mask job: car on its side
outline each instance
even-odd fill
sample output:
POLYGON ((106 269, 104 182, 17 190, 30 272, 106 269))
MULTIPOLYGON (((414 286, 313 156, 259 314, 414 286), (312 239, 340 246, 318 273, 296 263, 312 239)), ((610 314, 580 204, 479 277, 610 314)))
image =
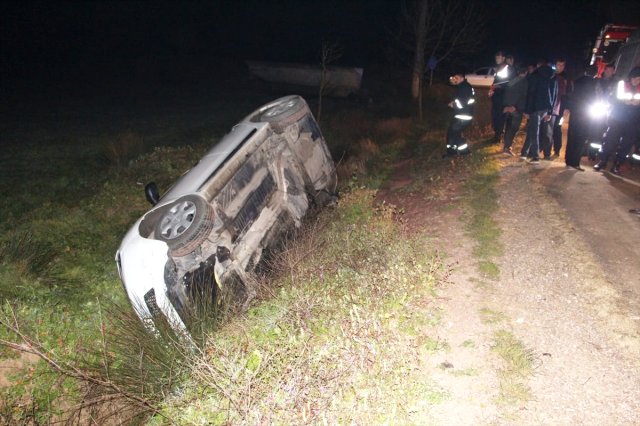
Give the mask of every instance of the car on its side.
POLYGON ((197 294, 207 293, 215 296, 216 290, 245 281, 247 273, 256 268, 266 250, 270 249, 290 230, 301 225, 303 219, 313 208, 325 206, 335 195, 337 180, 335 166, 319 127, 303 98, 295 95, 278 99, 261 107, 239 122, 160 198, 154 183, 145 187, 147 198, 154 206, 137 221, 126 234, 116 254, 118 272, 134 309, 143 321, 151 326, 168 323, 173 329, 188 331, 188 312, 197 294))
POLYGON ((495 67, 483 67, 478 69, 471 73, 465 74, 465 77, 471 86, 478 87, 489 87, 493 84, 496 71, 495 67))

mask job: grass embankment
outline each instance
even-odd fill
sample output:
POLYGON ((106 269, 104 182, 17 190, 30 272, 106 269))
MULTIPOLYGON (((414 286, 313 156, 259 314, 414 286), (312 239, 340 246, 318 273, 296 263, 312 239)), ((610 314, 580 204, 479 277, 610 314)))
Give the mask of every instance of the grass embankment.
POLYGON ((275 255, 269 263, 271 272, 261 300, 243 316, 233 318, 213 334, 198 357, 193 357, 191 378, 167 402, 156 422, 163 425, 167 418, 179 424, 278 423, 286 424, 339 423, 423 423, 429 420, 429 408, 445 399, 448 395, 426 376, 424 368, 433 352, 444 348, 432 331, 441 318, 433 302, 442 273, 440 261, 424 235, 407 236, 401 232, 394 206, 373 204, 376 190, 389 173, 389 166, 401 150, 420 148, 406 120, 383 121, 376 129, 363 129, 363 120, 349 120, 350 128, 370 137, 355 139, 354 155, 340 167, 343 194, 337 206, 324 211, 288 242, 283 251, 275 255))
MULTIPOLYGON (((498 207, 498 196, 496 189, 500 175, 500 167, 495 157, 500 147, 490 146, 482 149, 475 155, 472 167, 473 173, 465 187, 467 195, 466 202, 468 208, 465 220, 467 232, 476 242, 473 253, 478 261, 478 270, 483 278, 494 281, 499 279, 500 271, 495 259, 504 254, 504 247, 500 241, 501 231, 495 217, 498 207)), ((497 402, 505 408, 503 415, 511 416, 514 408, 518 408, 531 398, 530 390, 526 382, 533 372, 533 353, 510 331, 509 318, 501 312, 481 307, 480 315, 484 323, 493 326, 492 349, 503 361, 502 368, 497 372, 500 385, 500 393, 497 402)))
MULTIPOLYGON (((0 243, 0 295, 2 299, 2 322, 9 325, 20 325, 20 331, 31 337, 33 344, 58 361, 81 368, 77 361, 95 359, 96 348, 102 348, 104 315, 101 306, 128 305, 114 267, 113 256, 123 234, 133 221, 149 207, 141 195, 140 183, 160 177, 161 184, 167 185, 195 162, 202 155, 202 148, 159 148, 124 167, 117 167, 105 160, 104 152, 91 145, 85 146, 41 145, 37 151, 16 150, 12 164, 27 165, 17 175, 3 178, 3 220, 0 225, 3 233, 0 243)), ((74 395, 79 395, 76 381, 52 371, 43 363, 26 363, 22 370, 10 372, 3 368, 3 377, 8 383, 0 389, 0 424, 45 424, 62 414, 61 405, 71 405, 74 395)), ((18 357, 18 353, 0 344, 0 357, 6 359, 18 357)), ((15 334, 2 327, 0 331, 0 339, 21 342, 15 334)))
MULTIPOLYGON (((45 172, 41 185, 29 186, 17 176, 5 182, 7 219, 0 224, 4 233, 0 252, 1 292, 42 348, 80 368, 81 373, 119 385, 114 391, 138 392, 140 411, 151 413, 166 396, 166 401, 152 422, 201 423, 256 422, 274 420, 284 423, 326 422, 331 423, 423 423, 429 420, 429 407, 447 398, 446 392, 434 385, 420 368, 434 351, 447 349, 430 330, 440 319, 432 302, 441 266, 434 249, 419 235, 407 236, 399 231, 393 206, 374 206, 373 195, 388 173, 388 165, 401 150, 408 149, 419 155, 437 151, 421 144, 404 120, 384 122, 359 108, 356 112, 331 114, 326 109, 323 130, 338 160, 345 151, 350 157, 340 165, 343 196, 336 208, 323 212, 272 260, 271 273, 258 303, 244 315, 229 319, 195 355, 176 345, 135 345, 135 335, 123 336, 119 344, 117 330, 107 330, 103 305, 125 302, 112 259, 123 233, 138 216, 149 208, 141 195, 142 184, 153 179, 165 188, 198 159, 205 147, 159 148, 132 161, 139 148, 135 135, 124 133, 118 144, 50 145, 36 151, 15 151, 24 164, 40 164, 45 172), (155 365, 130 369, 132 354, 152 354, 143 360, 155 365), (131 342, 128 353, 122 342, 131 342)), ((43 423, 65 416, 57 411, 87 390, 75 380, 64 381, 39 364, 27 366, 10 388, 3 388, 0 411, 6 423, 43 423)), ((425 159, 431 171, 446 164, 438 158, 425 159)), ((114 324, 128 333, 135 329, 122 324, 116 311, 114 324)), ((15 353, 4 348, 2 357, 15 357, 15 353)), ((430 177, 419 185, 438 185, 430 177)), ((495 178, 488 172, 486 178, 491 185, 495 178)), ((3 330, 2 338, 15 337, 3 330)), ((482 227, 489 220, 479 218, 482 227)), ((101 398, 105 393, 89 394, 101 398)))
MULTIPOLYGON (((163 123, 168 132, 143 140, 139 133, 111 128, 101 136, 95 136, 98 128, 78 131, 69 123, 65 137, 57 120, 51 127, 35 128, 32 133, 21 130, 9 134, 25 143, 9 145, 0 158, 2 166, 2 212, 0 247, 0 292, 3 304, 2 322, 11 327, 17 325, 38 351, 59 362, 62 368, 53 373, 44 363, 25 362, 22 369, 11 371, 4 370, 0 387, 0 421, 6 424, 43 423, 66 418, 82 397, 92 397, 96 404, 110 392, 132 395, 137 389, 143 412, 153 408, 173 387, 165 385, 185 371, 167 364, 168 359, 186 358, 180 346, 163 352, 163 345, 135 344, 135 332, 141 341, 149 337, 127 322, 126 313, 119 310, 116 305, 128 307, 113 263, 113 255, 125 231, 148 207, 142 196, 142 185, 153 179, 164 189, 198 160, 206 147, 201 129, 196 139, 189 137, 191 129, 179 137, 181 127, 163 123), (197 143, 193 146, 156 148, 150 153, 138 157, 139 153, 158 143, 167 143, 181 139, 197 143), (137 371, 121 367, 127 363, 138 365, 137 371), (144 356, 134 363, 131 354, 144 356), (143 360, 156 365, 143 365, 143 360)), ((367 155, 359 155, 357 151, 368 144, 362 134, 391 141, 394 129, 375 130, 376 118, 356 111, 346 123, 341 111, 323 125, 334 153, 347 152, 353 160, 344 168, 353 196, 360 191, 368 191, 358 179, 366 174, 366 167, 382 168, 390 150, 367 163, 367 155)), ((357 254, 366 249, 379 254, 380 247, 367 247, 359 228, 371 226, 352 222, 348 242, 358 241, 358 248, 350 256, 351 262, 364 262, 357 254)), ((367 223, 371 217, 380 215, 370 203, 355 203, 349 215, 367 223)), ((4 344, 0 349, 0 363, 15 366, 19 353, 4 344)), ((0 339, 22 343, 16 334, 2 326, 0 339)), ((360 275, 354 264, 339 272, 343 282, 349 281, 350 274, 360 275)), ((217 128, 207 133, 216 135, 224 132, 217 128)), ((392 238, 392 231, 383 231, 386 238, 392 238)), ((90 402, 86 413, 97 408, 90 402)), ((327 265, 327 276, 335 272, 327 265)), ((342 259, 334 259, 335 264, 341 264, 342 259)), ((386 268, 381 260, 379 268, 386 268)))
POLYGON ((214 335, 199 358, 194 360, 193 376, 180 393, 169 399, 163 414, 180 424, 268 423, 274 421, 285 424, 346 423, 380 424, 385 422, 418 423, 427 419, 429 406, 447 396, 421 372, 420 366, 434 349, 431 328, 439 319, 431 303, 438 280, 440 263, 423 239, 401 237, 390 209, 376 210, 372 204, 373 191, 358 188, 344 195, 336 209, 323 214, 297 237, 276 259, 276 269, 281 272, 271 296, 239 318, 234 319, 214 335))
POLYGON ((498 267, 493 260, 503 254, 503 246, 500 241, 501 231, 495 220, 494 215, 498 208, 498 195, 495 188, 499 178, 499 165, 489 154, 491 150, 496 151, 490 147, 486 147, 479 150, 472 155, 471 162, 472 173, 465 185, 467 212, 464 219, 467 233, 476 243, 473 253, 478 261, 478 270, 485 277, 492 279, 498 279, 500 272, 498 267))

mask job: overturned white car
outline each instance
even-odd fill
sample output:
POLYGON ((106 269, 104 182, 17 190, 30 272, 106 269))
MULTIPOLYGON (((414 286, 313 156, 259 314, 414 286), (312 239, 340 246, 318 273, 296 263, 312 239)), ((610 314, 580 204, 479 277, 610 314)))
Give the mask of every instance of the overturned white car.
POLYGON ((256 267, 264 251, 280 240, 285 232, 300 225, 303 218, 312 208, 324 206, 333 198, 336 188, 335 167, 320 130, 305 101, 300 96, 288 96, 264 105, 241 121, 190 170, 186 173, 160 199, 154 184, 146 185, 147 197, 155 206, 135 223, 125 236, 116 255, 118 270, 129 298, 138 315, 146 322, 167 321, 173 328, 186 329, 186 313, 196 293, 206 291, 215 296, 216 288, 243 280, 246 273, 256 267))

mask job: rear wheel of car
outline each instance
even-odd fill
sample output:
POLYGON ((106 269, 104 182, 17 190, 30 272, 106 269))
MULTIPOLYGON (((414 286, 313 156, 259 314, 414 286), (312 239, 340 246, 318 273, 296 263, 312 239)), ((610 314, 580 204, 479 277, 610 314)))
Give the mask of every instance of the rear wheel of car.
POLYGON ((157 224, 155 232, 156 238, 167 243, 171 251, 171 254, 175 256, 183 256, 197 249, 207 237, 212 230, 214 214, 212 207, 202 198, 196 195, 187 195, 172 203, 169 208, 157 224))
POLYGON ((293 97, 283 99, 282 101, 268 108, 260 114, 258 120, 264 122, 269 122, 276 132, 281 132, 288 126, 300 120, 303 116, 307 114, 308 110, 304 101, 299 96, 291 96, 293 97))

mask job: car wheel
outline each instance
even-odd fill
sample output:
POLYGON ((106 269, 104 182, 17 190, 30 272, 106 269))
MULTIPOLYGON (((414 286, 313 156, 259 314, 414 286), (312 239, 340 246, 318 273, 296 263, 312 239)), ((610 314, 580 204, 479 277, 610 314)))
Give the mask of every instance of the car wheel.
POLYGON ((286 98, 276 104, 271 106, 261 113, 258 120, 264 122, 269 122, 276 132, 280 133, 288 126, 300 120, 309 111, 303 99, 297 96, 291 96, 293 97, 286 98))
POLYGON ((169 208, 162 217, 156 226, 155 234, 156 238, 167 243, 171 251, 171 254, 175 256, 183 256, 195 250, 208 236, 213 226, 213 219, 214 215, 212 207, 201 197, 194 195, 187 195, 172 203, 169 208))

